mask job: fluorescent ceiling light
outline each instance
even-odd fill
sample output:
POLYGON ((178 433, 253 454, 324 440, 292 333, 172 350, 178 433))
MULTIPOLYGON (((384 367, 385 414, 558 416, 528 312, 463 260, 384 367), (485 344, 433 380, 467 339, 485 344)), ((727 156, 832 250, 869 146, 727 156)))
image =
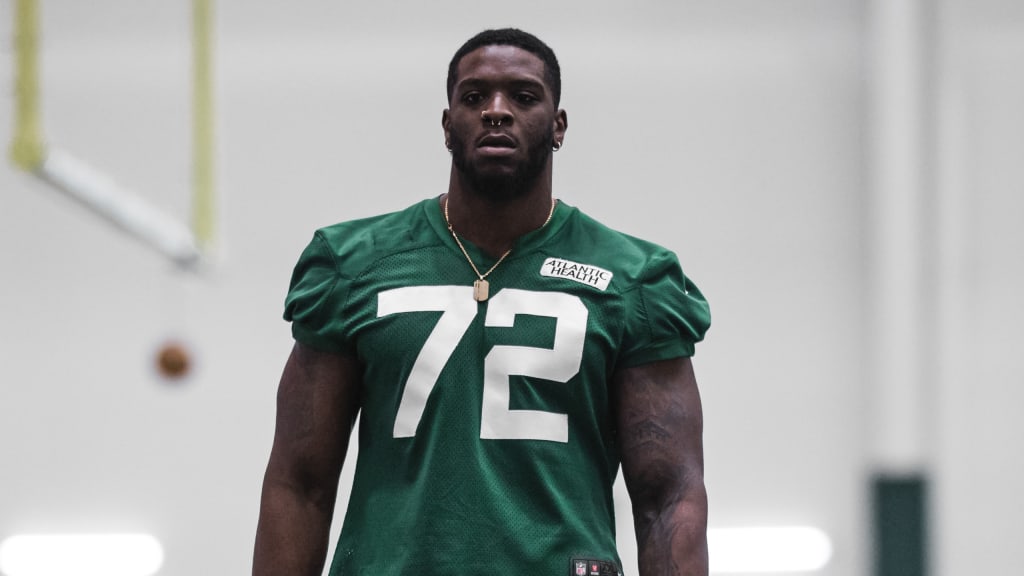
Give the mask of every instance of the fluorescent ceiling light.
POLYGON ((827 564, 832 554, 832 545, 828 536, 820 529, 803 526, 786 526, 782 527, 753 527, 709 529, 708 536, 710 571, 717 574, 744 573, 810 572, 819 570, 827 564))
POLYGON ((163 563, 163 550, 158 540, 148 534, 26 534, 13 536, 0 543, 0 573, 6 576, 153 576, 163 563))

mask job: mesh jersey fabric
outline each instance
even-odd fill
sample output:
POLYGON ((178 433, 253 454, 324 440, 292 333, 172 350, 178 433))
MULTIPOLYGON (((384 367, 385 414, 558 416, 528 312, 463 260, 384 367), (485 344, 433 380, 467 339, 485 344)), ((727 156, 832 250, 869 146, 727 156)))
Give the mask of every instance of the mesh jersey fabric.
MULTIPOLYGON (((548 225, 520 237, 510 255, 489 277, 491 298, 479 303, 472 299, 473 271, 447 230, 438 200, 434 197, 397 212, 319 229, 296 265, 284 310, 296 340, 318 349, 356 354, 364 368, 355 479, 330 571, 331 576, 480 575, 500 571, 536 575, 567 575, 571 558, 601 558, 621 566, 616 549, 612 489, 619 465, 610 405, 609 377, 616 369, 691 354, 710 324, 709 308, 700 291, 683 273, 673 252, 608 228, 560 201, 548 225)), ((462 242, 479 269, 486 270, 496 262, 467 241, 462 242)))

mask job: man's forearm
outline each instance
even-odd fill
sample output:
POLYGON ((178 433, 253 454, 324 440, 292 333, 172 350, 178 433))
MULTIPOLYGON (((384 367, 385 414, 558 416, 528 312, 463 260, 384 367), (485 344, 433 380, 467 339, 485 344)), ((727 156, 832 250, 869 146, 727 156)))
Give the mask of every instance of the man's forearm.
POLYGON ((329 532, 333 506, 324 507, 285 486, 268 484, 264 488, 257 531, 252 576, 319 576, 322 572, 328 547, 329 532))
POLYGON ((691 489, 687 497, 656 511, 636 514, 636 528, 638 548, 639 576, 708 576, 707 527, 707 506, 706 491, 701 487, 691 489))

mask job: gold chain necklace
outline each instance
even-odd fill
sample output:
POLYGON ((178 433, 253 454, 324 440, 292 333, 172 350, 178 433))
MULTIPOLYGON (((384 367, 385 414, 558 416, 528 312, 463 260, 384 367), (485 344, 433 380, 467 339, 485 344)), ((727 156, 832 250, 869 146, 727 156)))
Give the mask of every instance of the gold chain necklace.
MULTIPOLYGON (((486 301, 489 296, 489 283, 486 279, 506 258, 511 253, 512 249, 506 250, 493 266, 482 275, 454 230, 449 218, 449 214, 448 207, 450 198, 446 196, 443 210, 447 227, 453 238, 479 279, 474 281, 473 288, 473 296, 476 301, 481 302, 486 301)), ((543 228, 551 221, 556 203, 556 199, 552 198, 551 208, 545 221, 539 229, 543 228)))

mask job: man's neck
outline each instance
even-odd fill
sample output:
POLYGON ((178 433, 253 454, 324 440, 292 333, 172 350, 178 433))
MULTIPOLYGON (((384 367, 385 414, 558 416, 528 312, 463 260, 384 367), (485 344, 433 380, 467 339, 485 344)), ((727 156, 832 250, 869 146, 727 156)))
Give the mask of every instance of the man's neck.
POLYGON ((472 243, 491 256, 497 258, 513 247, 517 239, 527 233, 543 226, 547 221, 552 209, 552 196, 550 178, 541 178, 539 184, 531 187, 523 193, 507 199, 493 199, 460 185, 453 170, 453 175, 448 193, 440 198, 442 210, 447 207, 449 221, 454 231, 459 237, 472 243))

